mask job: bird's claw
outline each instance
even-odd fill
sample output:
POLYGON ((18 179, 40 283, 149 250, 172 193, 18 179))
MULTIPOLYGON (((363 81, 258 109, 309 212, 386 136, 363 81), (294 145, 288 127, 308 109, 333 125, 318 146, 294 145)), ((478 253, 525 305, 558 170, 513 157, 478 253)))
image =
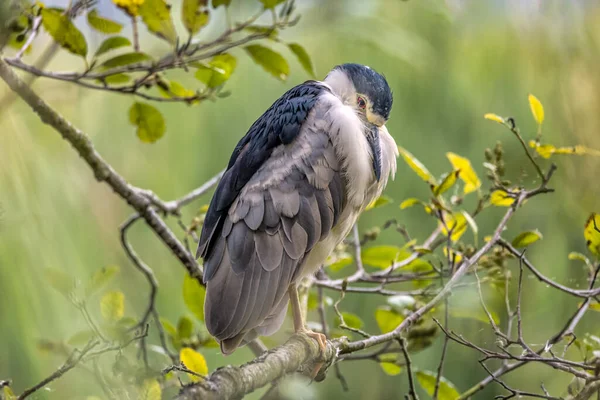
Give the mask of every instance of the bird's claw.
POLYGON ((319 361, 315 363, 314 367, 311 372, 310 376, 313 381, 324 364, 323 358, 325 358, 327 347, 327 338, 325 334, 319 332, 315 332, 306 328, 303 328, 296 332, 302 334, 304 334, 313 339, 318 343, 320 350, 319 361))

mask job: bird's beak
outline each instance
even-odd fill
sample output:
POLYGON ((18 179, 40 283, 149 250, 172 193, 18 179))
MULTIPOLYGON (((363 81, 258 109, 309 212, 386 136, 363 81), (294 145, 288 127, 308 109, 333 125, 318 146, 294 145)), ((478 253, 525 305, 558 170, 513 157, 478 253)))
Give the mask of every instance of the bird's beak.
POLYGON ((367 128, 368 130, 366 137, 369 144, 372 152, 372 156, 373 168, 377 181, 380 181, 382 167, 381 160, 381 150, 379 136, 379 130, 378 126, 373 124, 369 124, 367 128))

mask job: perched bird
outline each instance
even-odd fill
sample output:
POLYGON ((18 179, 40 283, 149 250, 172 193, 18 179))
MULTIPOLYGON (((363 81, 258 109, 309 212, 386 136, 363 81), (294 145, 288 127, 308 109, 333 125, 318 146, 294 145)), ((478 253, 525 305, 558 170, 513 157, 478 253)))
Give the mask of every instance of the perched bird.
POLYGON ((274 334, 283 323, 289 299, 291 303, 295 332, 304 332, 317 340, 324 350, 326 343, 324 335, 310 331, 305 327, 298 299, 297 285, 301 278, 316 272, 334 249, 347 235, 366 206, 379 196, 396 169, 397 145, 385 127, 392 105, 392 93, 385 78, 369 67, 357 64, 343 64, 332 69, 323 82, 308 81, 291 89, 276 101, 250 128, 234 149, 226 171, 216 189, 205 218, 196 256, 204 259, 204 281, 206 285, 205 320, 208 331, 219 341, 222 353, 229 354, 258 336, 274 334))

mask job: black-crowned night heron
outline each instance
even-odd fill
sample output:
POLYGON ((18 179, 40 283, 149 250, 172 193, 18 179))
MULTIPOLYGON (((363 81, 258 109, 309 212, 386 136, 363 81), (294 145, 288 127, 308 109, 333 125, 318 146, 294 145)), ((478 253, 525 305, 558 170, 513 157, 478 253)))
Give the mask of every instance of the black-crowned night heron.
POLYGON ((308 333, 324 348, 324 335, 307 330, 300 309, 296 285, 302 277, 316 272, 333 250, 347 235, 366 206, 380 195, 390 176, 395 174, 398 151, 394 140, 385 127, 392 105, 392 93, 384 77, 369 67, 356 64, 344 64, 334 68, 323 81, 308 81, 289 90, 270 107, 250 128, 234 149, 226 171, 211 201, 202 230, 197 255, 204 259, 204 279, 206 283, 205 318, 207 329, 219 342, 223 353, 228 354, 260 335, 272 335, 283 323, 289 298, 291 302, 295 331, 308 333))

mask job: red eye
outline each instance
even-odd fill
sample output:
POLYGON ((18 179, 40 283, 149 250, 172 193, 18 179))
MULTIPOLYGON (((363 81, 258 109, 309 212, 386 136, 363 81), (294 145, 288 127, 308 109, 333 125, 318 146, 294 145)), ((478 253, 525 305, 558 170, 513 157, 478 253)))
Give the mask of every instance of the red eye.
POLYGON ((364 109, 366 108, 366 103, 364 99, 362 97, 358 96, 357 99, 357 103, 359 107, 359 108, 364 109))

